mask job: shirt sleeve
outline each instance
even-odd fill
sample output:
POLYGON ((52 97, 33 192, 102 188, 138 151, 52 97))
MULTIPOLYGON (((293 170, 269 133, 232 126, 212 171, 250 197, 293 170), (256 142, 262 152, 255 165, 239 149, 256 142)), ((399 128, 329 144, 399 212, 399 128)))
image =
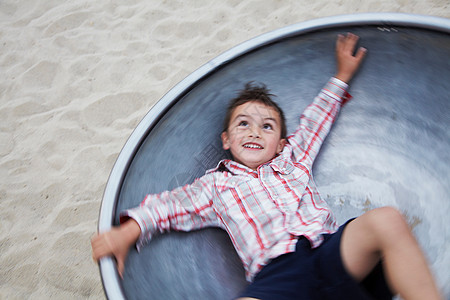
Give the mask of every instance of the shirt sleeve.
POLYGON ((292 147, 295 160, 304 164, 311 166, 318 153, 323 142, 330 130, 337 116, 341 106, 344 103, 351 97, 347 92, 348 85, 344 82, 338 79, 333 77, 329 81, 310 105, 305 110, 301 116, 299 125, 293 135, 289 136, 288 140, 292 147))
POLYGON ((136 244, 138 251, 144 245, 149 242, 155 233, 166 232, 171 230, 184 231, 189 231, 214 226, 219 226, 219 220, 212 206, 213 191, 213 175, 205 175, 195 181, 191 184, 179 187, 171 191, 166 191, 160 194, 148 194, 138 207, 124 211, 120 215, 121 223, 128 218, 133 218, 139 225, 141 230, 141 234, 136 244))

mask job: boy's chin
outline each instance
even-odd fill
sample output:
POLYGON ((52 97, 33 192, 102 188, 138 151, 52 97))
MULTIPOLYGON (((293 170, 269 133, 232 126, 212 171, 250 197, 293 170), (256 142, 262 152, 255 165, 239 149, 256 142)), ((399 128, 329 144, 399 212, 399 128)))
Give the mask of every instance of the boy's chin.
POLYGON ((250 161, 249 161, 245 163, 240 163, 251 169, 256 170, 259 166, 264 164, 266 162, 262 162, 254 161, 256 162, 250 161))
POLYGON ((235 161, 241 164, 242 165, 246 166, 248 168, 256 170, 256 168, 261 164, 250 162, 252 161, 243 161, 235 159, 232 159, 235 161))
POLYGON ((256 170, 259 166, 264 164, 271 160, 262 161, 261 159, 253 158, 255 159, 250 158, 246 159, 239 159, 234 156, 233 155, 233 160, 251 169, 256 170))

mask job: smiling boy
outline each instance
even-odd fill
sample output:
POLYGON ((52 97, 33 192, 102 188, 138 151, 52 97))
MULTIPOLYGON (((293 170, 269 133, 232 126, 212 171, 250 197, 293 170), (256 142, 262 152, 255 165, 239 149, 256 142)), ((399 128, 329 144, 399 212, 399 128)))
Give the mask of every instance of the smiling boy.
POLYGON ((226 116, 222 136, 223 148, 231 152, 233 160, 223 159, 217 167, 191 184, 156 195, 148 195, 139 207, 121 213, 121 226, 96 236, 92 240, 93 256, 95 260, 111 255, 116 257, 120 274, 122 274, 129 247, 137 242, 138 249, 150 240, 154 234, 171 230, 189 231, 211 226, 222 228, 228 233, 243 264, 250 285, 241 295, 242 299, 368 299, 372 297, 380 299, 392 298, 391 293, 398 293, 405 299, 441 299, 425 259, 408 226, 399 212, 393 208, 377 208, 338 227, 329 206, 319 195, 312 176, 312 165, 346 97, 347 84, 358 69, 365 55, 365 49, 361 48, 353 55, 358 37, 352 34, 338 37, 336 46, 337 72, 303 113, 298 128, 291 136, 287 137, 284 115, 265 86, 248 85, 230 104, 226 116))

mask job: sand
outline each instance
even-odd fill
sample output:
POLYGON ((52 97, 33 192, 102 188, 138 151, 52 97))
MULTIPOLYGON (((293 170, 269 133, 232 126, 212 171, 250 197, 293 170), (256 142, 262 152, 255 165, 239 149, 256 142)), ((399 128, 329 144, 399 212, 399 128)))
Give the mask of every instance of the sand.
POLYGON ((97 266, 91 259, 90 238, 96 230, 98 214, 105 185, 116 158, 130 134, 151 107, 172 87, 196 69, 226 50, 257 35, 291 24, 332 15, 366 12, 401 12, 450 17, 450 9, 447 0, 311 1, 235 1, 202 1, 198 0, 176 1, 53 1, 45 0, 21 1, 3 0, 0 4, 0 199, 0 299, 104 299, 104 295, 97 266))

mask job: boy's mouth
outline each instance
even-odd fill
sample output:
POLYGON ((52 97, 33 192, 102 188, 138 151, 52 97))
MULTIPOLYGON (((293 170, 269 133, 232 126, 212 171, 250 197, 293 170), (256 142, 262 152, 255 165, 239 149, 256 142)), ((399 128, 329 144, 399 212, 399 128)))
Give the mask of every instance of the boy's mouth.
POLYGON ((242 146, 245 148, 250 149, 262 149, 264 148, 260 145, 255 143, 246 143, 242 146))

